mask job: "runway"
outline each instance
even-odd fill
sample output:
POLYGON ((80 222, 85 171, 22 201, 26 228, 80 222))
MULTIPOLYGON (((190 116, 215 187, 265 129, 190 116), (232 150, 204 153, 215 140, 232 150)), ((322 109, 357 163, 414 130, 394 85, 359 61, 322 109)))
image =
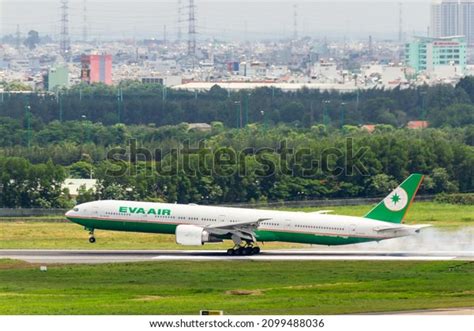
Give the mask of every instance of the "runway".
POLYGON ((247 256, 227 256, 224 250, 0 250, 0 258, 18 259, 32 263, 41 263, 50 264, 63 263, 67 264, 74 263, 106 263, 152 261, 171 261, 175 260, 190 261, 222 260, 235 261, 250 260, 254 261, 311 260, 315 261, 332 260, 358 260, 365 261, 369 260, 380 261, 438 261, 461 260, 474 261, 474 253, 462 251, 440 251, 426 252, 404 251, 375 251, 371 250, 361 251, 323 250, 319 251, 314 250, 263 250, 259 255, 247 256))

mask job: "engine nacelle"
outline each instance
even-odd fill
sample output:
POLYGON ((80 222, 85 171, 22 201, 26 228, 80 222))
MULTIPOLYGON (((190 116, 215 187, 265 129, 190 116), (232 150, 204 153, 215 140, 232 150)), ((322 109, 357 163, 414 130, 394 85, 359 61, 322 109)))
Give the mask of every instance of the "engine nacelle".
POLYGON ((220 242, 221 240, 212 236, 206 231, 201 227, 193 225, 178 225, 176 228, 176 242, 181 245, 187 245, 191 246, 202 245, 206 242, 220 242))

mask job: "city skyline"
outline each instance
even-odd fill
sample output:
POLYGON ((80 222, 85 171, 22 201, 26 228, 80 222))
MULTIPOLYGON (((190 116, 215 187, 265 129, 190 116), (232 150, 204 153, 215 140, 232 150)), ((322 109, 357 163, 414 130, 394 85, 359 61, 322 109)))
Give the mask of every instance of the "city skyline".
MULTIPOLYGON (((365 39, 369 35, 377 39, 398 39, 399 31, 399 2, 391 1, 336 1, 332 2, 324 1, 311 2, 305 1, 277 1, 239 2, 230 0, 218 2, 209 1, 196 1, 197 9, 197 38, 201 40, 214 38, 226 40, 257 40, 291 38, 295 30, 294 7, 296 3, 297 24, 296 29, 300 37, 306 36, 318 38, 326 37, 334 39, 365 39)), ((177 1, 166 1, 152 2, 143 0, 139 2, 121 1, 114 2, 95 0, 87 0, 87 25, 89 40, 163 38, 165 25, 168 39, 176 39, 178 27, 178 16, 177 1)), ((49 35, 58 40, 60 23, 59 1, 17 1, 5 0, 0 2, 0 35, 15 34, 19 25, 20 31, 24 36, 30 30, 38 30, 42 36, 49 35)), ((426 35, 430 20, 430 1, 404 1, 402 8, 402 22, 403 38, 407 39, 414 35, 426 35)), ((81 39, 83 32, 83 1, 70 1, 69 7, 70 25, 70 35, 72 40, 81 39)), ((183 40, 187 40, 187 0, 182 0, 181 30, 183 40)))
POLYGON ((474 42, 474 0, 439 0, 437 1, 433 1, 430 12, 430 36, 435 37, 441 37, 461 35, 465 36, 468 44, 473 46, 474 42))

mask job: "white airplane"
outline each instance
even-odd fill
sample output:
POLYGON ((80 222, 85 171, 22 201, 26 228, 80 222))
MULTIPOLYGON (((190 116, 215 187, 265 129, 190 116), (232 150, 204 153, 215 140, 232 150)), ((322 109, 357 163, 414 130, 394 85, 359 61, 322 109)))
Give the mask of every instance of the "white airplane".
POLYGON ((121 231, 172 234, 176 235, 176 243, 183 245, 200 245, 211 242, 221 242, 226 239, 231 239, 235 246, 227 251, 228 255, 244 255, 257 254, 261 251, 256 242, 269 242, 274 241, 326 245, 341 245, 375 241, 411 235, 430 225, 403 225, 402 221, 423 179, 421 174, 412 174, 399 186, 363 217, 358 217, 339 215, 330 215, 331 210, 322 210, 314 212, 296 212, 208 206, 126 201, 113 200, 95 201, 78 205, 66 213, 66 217, 72 222, 82 225, 89 231, 91 244, 95 242, 94 229, 121 231))

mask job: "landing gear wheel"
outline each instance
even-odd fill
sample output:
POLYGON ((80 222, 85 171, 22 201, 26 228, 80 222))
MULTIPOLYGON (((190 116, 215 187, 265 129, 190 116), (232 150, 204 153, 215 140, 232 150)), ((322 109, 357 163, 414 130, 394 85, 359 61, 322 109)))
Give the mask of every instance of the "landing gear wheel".
POLYGON ((230 256, 235 254, 235 250, 233 249, 228 249, 227 251, 227 255, 229 255, 230 256))
POLYGON ((242 247, 240 247, 235 250, 235 255, 244 255, 244 248, 242 247))
POLYGON ((245 247, 243 250, 244 255, 252 255, 253 253, 253 248, 251 247, 245 247))
POLYGON ((258 247, 253 247, 252 250, 252 254, 259 254, 260 252, 260 248, 258 247))
POLYGON ((89 231, 89 242, 91 243, 95 243, 96 241, 95 237, 94 236, 94 229, 85 227, 86 228, 84 229, 89 231))

